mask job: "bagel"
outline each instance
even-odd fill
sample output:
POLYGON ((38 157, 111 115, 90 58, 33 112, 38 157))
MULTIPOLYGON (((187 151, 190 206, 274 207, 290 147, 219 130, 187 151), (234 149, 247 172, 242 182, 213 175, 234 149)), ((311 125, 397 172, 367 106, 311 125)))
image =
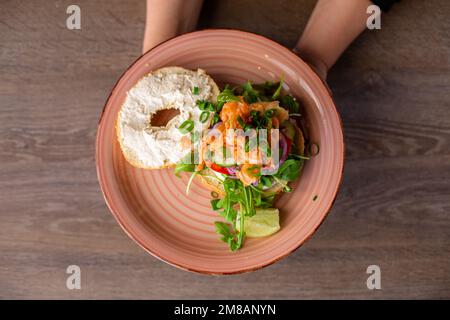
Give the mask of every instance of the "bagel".
POLYGON ((165 67, 152 72, 144 76, 133 88, 129 90, 118 114, 116 124, 116 134, 124 157, 133 166, 146 169, 159 169, 173 166, 182 160, 191 150, 182 148, 180 140, 184 135, 177 129, 184 121, 189 120, 194 121, 194 130, 203 133, 210 125, 211 118, 204 123, 198 121, 201 111, 196 104, 197 99, 216 102, 216 98, 220 91, 213 79, 200 69, 196 71, 189 70, 179 67, 165 67), (179 113, 162 126, 152 124, 152 118, 158 111, 174 109, 179 113))

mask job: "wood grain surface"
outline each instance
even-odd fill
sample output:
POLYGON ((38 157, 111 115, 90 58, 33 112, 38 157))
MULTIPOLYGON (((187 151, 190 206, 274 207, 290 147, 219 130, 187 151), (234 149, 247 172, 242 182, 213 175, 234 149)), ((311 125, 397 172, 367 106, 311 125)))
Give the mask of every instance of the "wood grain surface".
MULTIPOLYGON (((140 55, 144 23, 145 4, 143 0, 59 1, 24 1, 2 0, 0 7, 0 298, 137 298, 274 298, 278 299, 313 298, 450 298, 450 19, 450 2, 445 0, 404 0, 382 18, 382 30, 367 31, 349 49, 330 73, 329 82, 344 123, 347 153, 344 181, 333 210, 313 238, 291 256, 267 268, 252 273, 224 278, 198 275, 178 270, 148 255, 126 236, 107 209, 97 181, 94 157, 94 142, 99 116, 110 90, 125 68, 140 55), (70 31, 65 27, 66 7, 73 3, 80 5, 82 13, 82 29, 70 31), (72 264, 81 266, 82 290, 67 290, 66 285, 66 267, 72 264), (366 268, 372 264, 380 265, 382 274, 382 290, 368 290, 366 268)), ((200 28, 225 27, 254 31, 292 48, 305 25, 314 5, 314 0, 253 1, 249 0, 207 0, 201 15, 200 28)))

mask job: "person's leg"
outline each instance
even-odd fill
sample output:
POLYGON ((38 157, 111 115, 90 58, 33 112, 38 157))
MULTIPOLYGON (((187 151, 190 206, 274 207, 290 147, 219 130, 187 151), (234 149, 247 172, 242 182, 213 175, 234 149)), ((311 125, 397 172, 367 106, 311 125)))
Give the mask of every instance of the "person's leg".
POLYGON ((143 45, 143 53, 144 53, 160 43, 177 35, 191 31, 195 29, 203 1, 204 0, 147 0, 146 19, 146 24, 143 45))

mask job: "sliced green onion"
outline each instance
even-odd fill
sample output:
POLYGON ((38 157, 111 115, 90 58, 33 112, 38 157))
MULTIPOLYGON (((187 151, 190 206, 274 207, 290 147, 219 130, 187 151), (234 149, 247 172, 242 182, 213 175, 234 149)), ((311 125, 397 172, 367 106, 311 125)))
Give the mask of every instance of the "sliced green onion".
POLYGON ((211 197, 216 198, 220 197, 219 196, 217 192, 213 191, 211 193, 211 197))
POLYGON ((192 92, 194 95, 198 95, 199 93, 199 89, 196 85, 192 90, 192 92))
POLYGON ((201 110, 205 110, 206 108, 206 101, 202 100, 198 100, 197 99, 196 104, 199 108, 201 110))
POLYGON ((200 121, 200 122, 204 123, 208 120, 210 113, 207 111, 203 111, 200 115, 199 119, 200 121))
POLYGON ((194 127, 194 122, 190 120, 186 120, 178 128, 181 133, 184 134, 188 133, 192 131, 194 127))

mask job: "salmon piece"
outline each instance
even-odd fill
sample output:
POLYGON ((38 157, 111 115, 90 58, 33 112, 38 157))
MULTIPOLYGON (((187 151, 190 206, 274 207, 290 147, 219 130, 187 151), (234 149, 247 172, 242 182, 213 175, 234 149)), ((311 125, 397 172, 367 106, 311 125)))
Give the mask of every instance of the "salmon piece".
POLYGON ((236 172, 236 176, 240 179, 242 183, 246 186, 258 181, 261 168, 262 167, 252 164, 244 164, 239 171, 236 172))
POLYGON ((220 117, 224 124, 227 129, 232 128, 234 129, 239 128, 243 129, 239 122, 238 118, 240 117, 245 124, 250 114, 250 109, 249 105, 241 99, 241 101, 233 101, 225 103, 220 113, 220 117))

